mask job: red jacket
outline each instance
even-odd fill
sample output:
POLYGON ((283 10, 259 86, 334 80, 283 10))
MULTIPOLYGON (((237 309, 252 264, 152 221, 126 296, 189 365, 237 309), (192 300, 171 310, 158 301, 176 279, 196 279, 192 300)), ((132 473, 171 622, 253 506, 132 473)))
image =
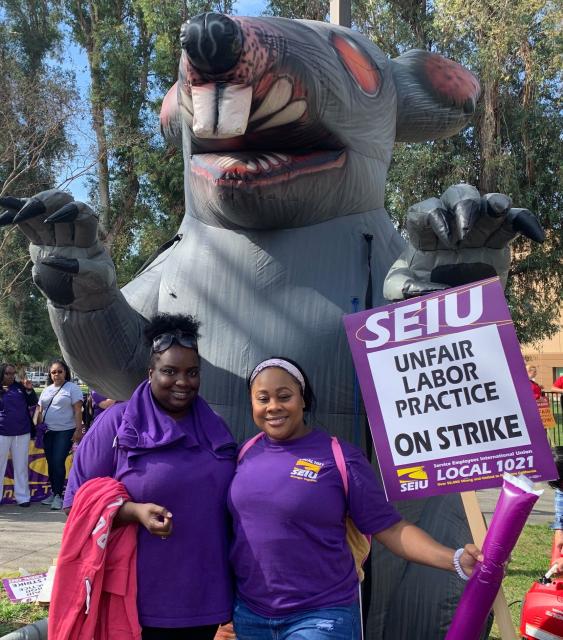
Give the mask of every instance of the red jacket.
POLYGON ((137 525, 131 524, 111 530, 113 519, 121 506, 129 497, 123 485, 112 478, 93 478, 85 483, 76 494, 72 508, 64 529, 60 554, 58 559, 49 614, 48 637, 59 640, 140 640, 141 628, 138 621, 136 598, 137 594, 136 559, 137 525))

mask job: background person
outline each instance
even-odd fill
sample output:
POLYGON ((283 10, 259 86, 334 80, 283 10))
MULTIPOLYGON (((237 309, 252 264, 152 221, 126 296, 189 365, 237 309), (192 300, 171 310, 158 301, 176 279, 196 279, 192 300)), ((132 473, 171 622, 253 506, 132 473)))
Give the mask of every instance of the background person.
POLYGON ((231 557, 235 575, 237 598, 233 614, 234 629, 238 640, 295 639, 306 640, 356 640, 361 637, 358 595, 358 577, 353 557, 345 538, 347 513, 362 533, 372 535, 394 553, 408 560, 452 571, 467 579, 481 553, 473 544, 455 552, 439 543, 419 528, 403 519, 387 501, 373 470, 360 450, 345 442, 341 443, 349 486, 346 497, 342 477, 336 465, 330 436, 309 426, 304 419, 304 413, 313 407, 314 396, 305 373, 296 362, 274 357, 259 364, 248 378, 253 418, 264 436, 247 449, 240 461, 229 492, 229 506, 233 518, 234 540, 231 557))
POLYGON ((90 395, 92 407, 92 422, 106 409, 115 404, 116 400, 103 396, 93 389, 90 391, 90 395))
POLYGON ((559 394, 559 396, 561 401, 562 409, 563 407, 563 375, 557 378, 553 383, 552 387, 551 388, 551 392, 554 393, 559 394))
POLYGON ((528 365, 526 368, 527 370, 529 381, 531 385, 532 392, 536 401, 542 396, 543 392, 543 387, 536 382, 535 378, 537 374, 537 369, 535 365, 528 365))
MULTIPOLYGON (((30 381, 26 379, 21 383, 15 380, 16 370, 13 364, 3 363, 0 366, 0 478, 4 478, 8 457, 11 452, 14 475, 14 497, 19 507, 30 507, 29 468, 29 448, 30 436, 33 425, 29 412, 29 408, 37 404, 37 396, 30 381)), ((0 492, 0 501, 2 496, 0 492)))
POLYGON ((62 499, 66 470, 66 459, 71 449, 73 442, 79 442, 82 437, 82 417, 83 395, 81 389, 71 381, 70 369, 62 359, 56 359, 50 364, 48 378, 49 385, 42 392, 39 399, 39 411, 37 417, 37 422, 44 422, 48 427, 43 439, 45 455, 51 487, 51 493, 41 504, 50 505, 52 510, 60 510, 62 506, 62 499))
MULTIPOLYGON (((555 531, 554 536, 554 545, 558 550, 561 557, 563 555, 563 491, 559 488, 555 488, 555 496, 554 501, 555 515, 552 527, 555 531)), ((560 558, 557 562, 558 566, 558 572, 563 573, 563 557, 560 558)))
POLYGON ((132 500, 119 509, 118 523, 137 522, 142 525, 138 530, 137 542, 138 611, 143 640, 212 640, 219 624, 231 619, 233 588, 228 558, 230 525, 227 508, 227 491, 235 470, 236 445, 226 424, 199 395, 200 363, 197 346, 199 323, 189 316, 160 314, 144 330, 151 352, 147 381, 138 386, 129 401, 115 404, 100 415, 95 427, 87 432, 75 455, 64 503, 65 508, 71 507, 76 490, 90 478, 110 476, 123 483, 132 500))

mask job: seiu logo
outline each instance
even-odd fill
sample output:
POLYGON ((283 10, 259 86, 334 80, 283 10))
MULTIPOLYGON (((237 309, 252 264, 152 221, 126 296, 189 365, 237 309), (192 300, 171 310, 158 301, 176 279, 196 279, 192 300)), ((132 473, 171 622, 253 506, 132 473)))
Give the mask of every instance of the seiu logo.
POLYGON ((299 459, 295 464, 293 469, 290 474, 290 477, 305 480, 311 482, 316 482, 320 471, 324 464, 310 459, 299 459))
POLYGON ((428 477, 423 465, 406 468, 396 470, 399 478, 401 492, 415 491, 425 489, 428 487, 428 477))

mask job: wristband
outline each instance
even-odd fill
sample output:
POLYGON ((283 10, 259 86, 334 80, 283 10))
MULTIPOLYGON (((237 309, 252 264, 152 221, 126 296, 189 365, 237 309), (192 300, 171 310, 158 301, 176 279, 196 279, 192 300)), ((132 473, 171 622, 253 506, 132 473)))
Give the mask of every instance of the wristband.
POLYGON ((456 572, 461 579, 465 581, 468 581, 470 577, 466 574, 461 566, 460 562, 460 558, 464 551, 464 548, 460 548, 455 551, 453 558, 453 565, 456 572))

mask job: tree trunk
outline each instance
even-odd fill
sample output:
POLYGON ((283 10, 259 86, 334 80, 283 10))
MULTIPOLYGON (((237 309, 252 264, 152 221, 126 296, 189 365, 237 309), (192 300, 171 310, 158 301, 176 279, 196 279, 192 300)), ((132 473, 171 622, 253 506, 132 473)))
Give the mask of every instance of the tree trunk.
POLYGON ((533 144, 530 138, 529 123, 530 118, 529 114, 534 109, 535 85, 532 69, 531 49, 528 41, 523 43, 520 51, 524 65, 525 70, 521 95, 522 103, 522 110, 525 115, 522 130, 522 140, 525 162, 525 175, 528 186, 532 185, 535 179, 535 172, 534 161, 532 152, 533 144))
POLYGON ((483 93, 483 111, 479 131, 479 140, 481 153, 480 174, 480 182, 479 186, 482 193, 495 192, 498 190, 497 183, 497 170, 495 160, 499 153, 498 147, 499 133, 498 85, 497 80, 486 80, 482 83, 483 93))

